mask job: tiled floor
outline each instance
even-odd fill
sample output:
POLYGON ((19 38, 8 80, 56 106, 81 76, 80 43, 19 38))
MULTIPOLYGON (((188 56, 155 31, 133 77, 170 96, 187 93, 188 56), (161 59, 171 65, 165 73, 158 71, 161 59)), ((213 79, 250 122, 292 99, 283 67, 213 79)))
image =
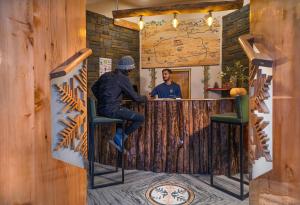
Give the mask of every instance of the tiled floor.
MULTIPOLYGON (((209 186, 208 182, 209 176, 205 175, 170 174, 164 173, 157 173, 133 170, 129 170, 125 172, 125 184, 117 185, 105 188, 97 189, 88 189, 88 205, 134 205, 151 204, 147 199, 145 195, 148 189, 159 183, 170 183, 180 185, 187 188, 193 192, 195 196, 191 204, 196 205, 211 205, 209 204, 218 205, 245 205, 249 204, 248 199, 241 201, 209 186)), ((229 188, 238 192, 239 188, 237 183, 233 181, 229 181, 222 177, 217 177, 215 180, 216 183, 220 183, 229 188)), ((95 184, 106 181, 115 181, 121 176, 120 172, 118 173, 110 174, 104 178, 102 177, 95 177, 95 184)), ((247 185, 244 190, 248 191, 247 185)))

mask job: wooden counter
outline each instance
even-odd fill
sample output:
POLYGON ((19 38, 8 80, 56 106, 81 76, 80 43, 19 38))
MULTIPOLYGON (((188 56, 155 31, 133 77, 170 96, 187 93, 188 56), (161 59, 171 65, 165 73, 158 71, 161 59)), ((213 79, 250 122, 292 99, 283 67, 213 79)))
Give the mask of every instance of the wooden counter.
MULTIPOLYGON (((215 113, 233 112, 233 99, 228 98, 219 100, 209 99, 167 100, 153 100, 149 101, 145 104, 138 104, 131 102, 126 103, 128 108, 132 109, 145 114, 145 122, 143 127, 131 135, 126 143, 126 148, 129 152, 125 162, 126 168, 131 169, 147 170, 156 172, 185 173, 208 173, 208 142, 210 121, 209 116, 215 113)), ((102 126, 102 128, 97 128, 98 137, 96 137, 96 158, 100 163, 109 164, 113 164, 116 154, 115 149, 107 142, 112 138, 114 131, 113 126, 102 126)), ((215 170, 219 173, 224 173, 225 167, 228 140, 225 136, 227 133, 227 125, 221 125, 221 136, 214 140, 214 145, 219 154, 215 159, 215 170)), ((236 140, 232 139, 233 147, 231 156, 234 156, 232 162, 232 172, 236 171, 237 165, 238 139, 236 140)))

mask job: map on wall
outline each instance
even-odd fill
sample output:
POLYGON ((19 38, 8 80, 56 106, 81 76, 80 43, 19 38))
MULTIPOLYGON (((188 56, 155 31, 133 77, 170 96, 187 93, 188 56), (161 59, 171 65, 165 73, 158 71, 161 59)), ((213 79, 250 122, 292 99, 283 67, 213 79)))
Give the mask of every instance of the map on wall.
POLYGON ((187 20, 181 20, 177 28, 178 29, 173 28, 170 22, 165 20, 159 21, 152 21, 146 24, 144 29, 141 34, 141 50, 142 68, 152 68, 175 67, 189 66, 212 65, 218 65, 220 60, 220 25, 218 20, 215 20, 211 28, 208 26, 203 18, 187 20))

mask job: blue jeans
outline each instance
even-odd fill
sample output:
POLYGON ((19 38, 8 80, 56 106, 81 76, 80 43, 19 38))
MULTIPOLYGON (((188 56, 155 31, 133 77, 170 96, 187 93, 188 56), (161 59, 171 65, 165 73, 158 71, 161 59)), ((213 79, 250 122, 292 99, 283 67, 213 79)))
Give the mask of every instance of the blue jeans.
POLYGON ((128 109, 123 107, 120 108, 120 109, 114 112, 113 112, 111 117, 114 118, 120 119, 128 121, 132 122, 131 123, 131 124, 125 128, 125 134, 128 135, 132 133, 136 130, 142 125, 145 120, 144 116, 139 113, 128 109))

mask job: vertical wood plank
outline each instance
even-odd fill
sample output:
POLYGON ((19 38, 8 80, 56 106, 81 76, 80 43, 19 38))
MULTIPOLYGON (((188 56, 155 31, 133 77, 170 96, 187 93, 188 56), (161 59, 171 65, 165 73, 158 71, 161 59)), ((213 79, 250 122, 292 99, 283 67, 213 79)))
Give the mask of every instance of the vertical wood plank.
POLYGON ((49 73, 56 67, 80 49, 85 48, 85 37, 81 37, 81 42, 69 42, 70 50, 66 50, 67 44, 66 39, 73 36, 77 32, 71 33, 66 32, 66 25, 67 19, 72 20, 73 16, 65 14, 64 9, 72 4, 73 12, 77 14, 78 25, 71 24, 73 31, 78 31, 78 26, 85 28, 85 0, 52 1, 46 0, 31 0, 13 1, 0 1, 0 17, 1 21, 0 32, 0 64, 1 82, 0 86, 1 94, 1 109, 0 121, 4 127, 1 131, 0 158, 0 167, 6 167, 5 173, 0 169, 0 198, 1 204, 82 204, 86 203, 86 174, 85 170, 71 166, 52 158, 51 151, 51 135, 50 86, 49 73))
POLYGON ((200 161, 202 161, 202 170, 200 170, 200 173, 208 173, 209 169, 208 164, 208 150, 209 134, 210 119, 209 114, 208 103, 205 103, 204 106, 203 124, 203 136, 202 136, 204 144, 203 145, 203 157, 200 157, 200 161))
POLYGON ((167 119, 168 123, 167 124, 168 135, 167 136, 167 163, 166 172, 172 172, 172 163, 175 163, 171 160, 173 160, 173 152, 174 142, 174 132, 173 125, 174 113, 172 113, 172 102, 171 102, 167 104, 167 113, 168 111, 167 119))
POLYGON ((195 129, 194 124, 194 117, 197 117, 194 112, 193 107, 194 100, 189 102, 188 110, 189 122, 189 137, 190 135, 189 143, 190 143, 188 147, 189 151, 189 172, 187 173, 193 173, 194 167, 194 155, 195 149, 200 149, 197 145, 193 145, 195 136, 196 136, 197 132, 195 129))
POLYGON ((19 202, 34 203, 35 194, 34 189, 35 180, 34 175, 34 162, 35 158, 34 147, 35 122, 34 109, 34 63, 33 58, 34 54, 33 41, 33 8, 32 1, 28 0, 24 1, 0 1, 0 19, 1 23, 0 30, 0 72, 1 76, 0 85, 0 120, 2 128, 0 131, 0 180, 1 184, 0 189, 0 201, 4 204, 13 204, 19 202), (21 189, 19 184, 27 185, 27 189, 21 189))
POLYGON ((172 101, 171 104, 171 109, 172 115, 171 124, 172 130, 171 139, 172 149, 171 147, 172 153, 172 155, 171 160, 172 158, 171 171, 173 173, 175 173, 177 169, 177 165, 178 161, 177 162, 178 156, 178 128, 177 119, 178 121, 177 105, 176 101, 172 101))
POLYGON ((150 171, 150 163, 151 145, 151 126, 152 114, 149 114, 153 112, 152 108, 151 110, 151 104, 152 106, 153 102, 148 102, 146 106, 146 116, 145 139, 144 145, 145 147, 145 170, 150 171))
POLYGON ((184 153, 184 143, 185 139, 184 132, 184 128, 183 119, 185 118, 186 112, 184 112, 184 108, 183 105, 185 105, 181 102, 179 101, 177 102, 176 103, 176 115, 177 113, 176 122, 176 144, 177 150, 176 148, 177 153, 176 172, 179 173, 184 173, 184 160, 185 162, 184 153))
POLYGON ((156 113, 154 122, 156 126, 155 125, 154 132, 154 167, 153 167, 155 172, 161 172, 162 170, 162 158, 161 160, 162 152, 161 140, 162 130, 162 114, 163 116, 162 109, 162 103, 156 102, 155 107, 155 113, 156 113))
POLYGON ((166 102, 162 102, 162 133, 161 140, 162 146, 161 144, 162 150, 161 154, 162 154, 161 158, 162 164, 162 171, 164 172, 166 171, 167 157, 167 140, 168 130, 166 125, 167 123, 167 107, 166 102))
POLYGON ((199 121, 199 147, 201 147, 199 150, 199 172, 202 173, 204 172, 205 168, 205 160, 207 156, 205 154, 205 148, 207 144, 206 145, 205 137, 204 128, 205 130, 204 119, 205 121, 204 116, 206 115, 205 112, 205 104, 207 104, 203 102, 199 102, 199 121))
POLYGON ((153 171, 154 163, 154 149, 155 145, 154 141, 155 137, 154 138, 155 133, 155 129, 154 125, 155 125, 154 121, 156 121, 155 116, 155 112, 157 112, 157 110, 155 110, 155 102, 151 103, 151 109, 153 113, 151 116, 150 131, 151 135, 150 136, 150 170, 153 171))
POLYGON ((190 115, 194 115, 191 113, 193 112, 189 113, 189 104, 193 102, 191 101, 189 102, 182 102, 182 108, 181 112, 183 115, 182 119, 183 135, 184 142, 183 146, 184 158, 184 172, 187 173, 190 171, 190 154, 191 150, 190 143, 192 141, 193 137, 193 135, 190 135, 190 115))
POLYGON ((200 107, 203 102, 195 101, 193 101, 192 105, 191 103, 192 117, 194 119, 191 119, 193 124, 193 138, 192 142, 193 148, 193 162, 192 160, 193 166, 193 173, 197 173, 201 170, 203 163, 200 156, 200 152, 202 151, 202 147, 200 142, 202 141, 200 122, 201 117, 200 114, 200 107))
MULTIPOLYGON (((137 144, 138 145, 137 152, 137 169, 143 170, 144 169, 145 157, 144 141, 145 135, 145 122, 144 125, 140 128, 138 129, 137 144)), ((145 110, 145 106, 144 105, 140 105, 139 104, 138 109, 141 114, 144 114, 145 110)), ((144 117, 146 118, 146 116, 144 117)), ((144 119, 146 120, 148 119, 144 119)))

